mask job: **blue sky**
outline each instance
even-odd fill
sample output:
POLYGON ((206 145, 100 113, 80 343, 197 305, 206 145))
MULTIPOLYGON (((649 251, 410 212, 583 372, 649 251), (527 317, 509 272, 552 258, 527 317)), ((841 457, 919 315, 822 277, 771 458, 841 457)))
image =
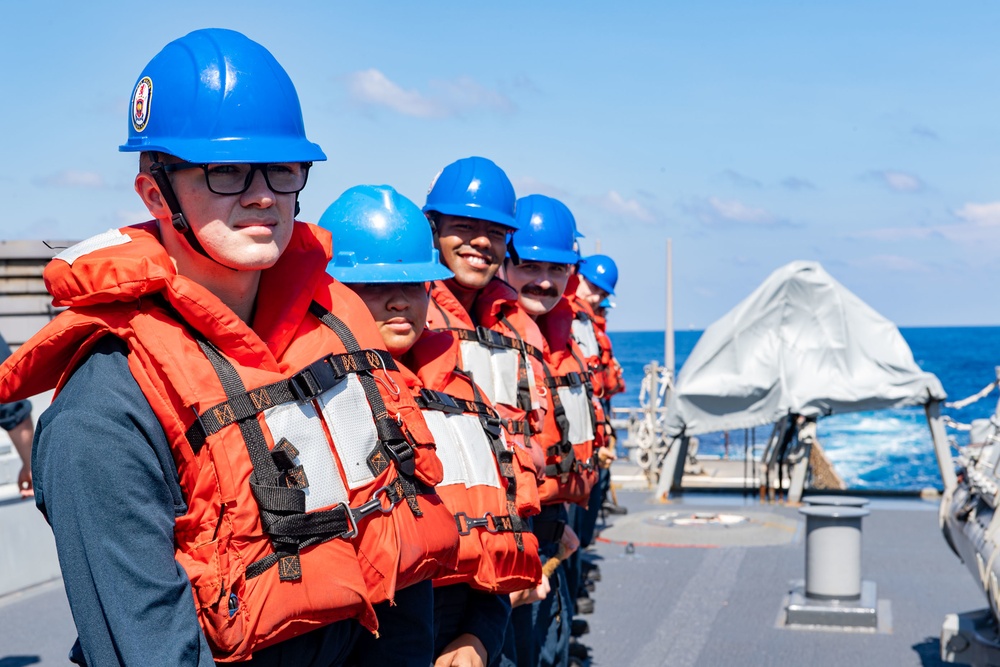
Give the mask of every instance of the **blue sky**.
POLYGON ((271 50, 296 82, 309 136, 323 147, 330 160, 314 168, 302 200, 303 220, 314 220, 346 188, 359 183, 389 183, 422 205, 429 182, 445 163, 473 154, 490 157, 506 170, 520 196, 539 192, 565 200, 577 217, 587 255, 599 248, 617 259, 621 272, 613 329, 661 329, 664 316, 663 256, 666 237, 673 238, 677 326, 703 328, 730 309, 773 270, 794 259, 817 259, 841 282, 899 325, 1000 325, 1000 107, 1000 4, 993 2, 710 2, 386 3, 296 2, 53 3, 1 1, 0 197, 0 239, 76 239, 147 218, 131 187, 136 156, 116 152, 126 135, 127 100, 141 68, 164 44, 198 27, 226 27, 242 31, 271 50))

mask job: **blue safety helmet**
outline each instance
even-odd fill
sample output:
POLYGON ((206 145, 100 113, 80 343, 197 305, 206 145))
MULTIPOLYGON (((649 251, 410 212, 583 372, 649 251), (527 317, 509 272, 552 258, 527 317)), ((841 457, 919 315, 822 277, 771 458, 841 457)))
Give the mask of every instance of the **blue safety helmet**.
POLYGON ((515 204, 516 198, 513 186, 503 170, 490 160, 482 157, 471 157, 458 160, 445 167, 432 182, 423 211, 485 220, 516 229, 518 225, 515 215, 515 204))
POLYGON ((284 69, 264 47, 238 32, 222 29, 204 29, 195 31, 170 43, 152 59, 142 72, 133 90, 129 112, 128 141, 118 149, 123 152, 155 151, 169 154, 193 163, 253 163, 321 161, 327 159, 320 147, 306 139, 300 105, 294 86, 284 69))
POLYGON ((327 268, 329 274, 344 283, 416 283, 450 278, 454 274, 439 262, 438 251, 434 247, 432 235, 425 216, 414 203, 389 186, 360 185, 349 189, 330 205, 317 223, 332 234, 334 256, 327 268))
POLYGON ((511 243, 513 250, 510 254, 517 262, 528 261, 536 261, 563 264, 576 264, 579 259, 575 231, 576 227, 574 217, 567 207, 557 200, 543 195, 530 195, 517 200, 517 217, 519 228, 512 236, 511 243))
MULTIPOLYGON (((564 215, 568 216, 571 221, 572 219, 574 239, 585 238, 585 236, 577 227, 575 218, 567 206, 559 200, 553 199, 555 205, 563 210, 564 215)), ((579 252, 579 248, 577 247, 577 251, 579 252)))
POLYGON ((596 254, 581 259, 578 270, 581 275, 596 286, 614 296, 614 291, 618 278, 618 269, 613 259, 606 255, 596 254))

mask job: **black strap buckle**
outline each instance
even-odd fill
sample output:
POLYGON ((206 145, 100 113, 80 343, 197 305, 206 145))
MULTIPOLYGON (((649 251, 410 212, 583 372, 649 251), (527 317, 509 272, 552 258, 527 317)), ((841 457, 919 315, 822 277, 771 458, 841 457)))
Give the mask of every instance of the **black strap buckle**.
POLYGON ((501 435, 501 426, 502 422, 500 418, 484 415, 480 415, 480 419, 483 429, 494 438, 499 438, 501 435))
POLYGON ((508 341, 508 338, 499 333, 480 325, 476 329, 476 334, 480 343, 489 347, 505 349, 509 349, 513 347, 508 341))
POLYGON ((392 512, 396 502, 390 494, 391 487, 384 486, 375 491, 371 499, 358 507, 351 510, 353 517, 355 528, 358 522, 377 511, 381 511, 384 515, 392 512))
POLYGON ((460 414, 464 412, 463 408, 459 405, 453 397, 445 393, 426 389, 421 389, 420 395, 427 408, 451 414, 460 414))
POLYGON ((473 528, 479 527, 484 528, 489 532, 495 534, 497 531, 495 524, 495 518, 493 514, 488 512, 481 518, 474 518, 470 517, 464 512, 459 512, 454 515, 458 529, 459 534, 464 536, 470 534, 473 528), (490 526, 491 520, 494 525, 490 526))

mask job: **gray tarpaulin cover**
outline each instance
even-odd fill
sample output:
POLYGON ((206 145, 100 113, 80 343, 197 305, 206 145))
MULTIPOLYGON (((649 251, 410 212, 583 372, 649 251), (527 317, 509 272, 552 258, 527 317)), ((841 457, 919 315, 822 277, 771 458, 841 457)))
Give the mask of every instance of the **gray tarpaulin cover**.
POLYGON ((922 371, 915 363, 912 352, 894 324, 887 320, 830 276, 818 262, 795 261, 775 271, 754 292, 704 332, 680 372, 668 409, 667 433, 675 436, 683 431, 690 435, 770 424, 790 413, 813 416, 915 405, 947 396, 937 376, 922 371))

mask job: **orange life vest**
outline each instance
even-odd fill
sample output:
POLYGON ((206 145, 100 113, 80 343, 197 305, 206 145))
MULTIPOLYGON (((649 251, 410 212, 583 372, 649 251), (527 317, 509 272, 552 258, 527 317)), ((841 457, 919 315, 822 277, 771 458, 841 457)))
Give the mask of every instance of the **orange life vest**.
POLYGON ((467 375, 455 370, 459 352, 459 342, 447 332, 426 332, 402 359, 418 372, 407 377, 408 383, 435 439, 438 455, 443 465, 444 479, 435 489, 454 514, 461 538, 459 563, 454 573, 445 574, 435 579, 434 586, 467 583, 478 589, 494 593, 508 593, 535 586, 540 582, 541 572, 537 540, 527 527, 526 518, 540 511, 534 469, 527 451, 506 441, 499 416, 482 392, 467 375))
POLYGON ((604 443, 599 426, 604 420, 603 412, 594 395, 590 371, 578 346, 571 336, 574 312, 564 297, 551 311, 539 317, 537 323, 547 342, 548 352, 545 356, 546 380, 550 405, 540 437, 546 452, 545 481, 538 490, 543 504, 566 501, 586 505, 592 488, 596 481, 595 450, 604 443))
POLYGON ((176 558, 191 580, 199 621, 218 661, 249 659, 253 651, 338 620, 355 618, 372 631, 378 626, 371 604, 392 598, 397 589, 429 577, 457 560, 457 532, 452 514, 430 487, 441 480, 442 470, 429 432, 362 301, 324 272, 330 255, 330 236, 318 227, 296 222, 290 244, 274 267, 261 273, 253 330, 200 284, 178 275, 159 241, 156 222, 101 234, 62 253, 46 267, 45 280, 56 306, 69 306, 0 367, 0 395, 5 401, 62 386, 96 341, 111 333, 129 344, 129 368, 169 439, 188 509, 175 523, 176 558))
POLYGON ((536 325, 518 304, 516 292, 502 280, 494 278, 477 296, 474 306, 474 320, 442 280, 432 283, 431 301, 428 313, 428 328, 432 330, 448 330, 459 342, 458 368, 471 375, 503 419, 503 425, 511 441, 533 453, 536 466, 542 464, 542 455, 531 444, 531 435, 541 429, 544 404, 544 371, 538 355, 544 345, 544 340, 536 325))

